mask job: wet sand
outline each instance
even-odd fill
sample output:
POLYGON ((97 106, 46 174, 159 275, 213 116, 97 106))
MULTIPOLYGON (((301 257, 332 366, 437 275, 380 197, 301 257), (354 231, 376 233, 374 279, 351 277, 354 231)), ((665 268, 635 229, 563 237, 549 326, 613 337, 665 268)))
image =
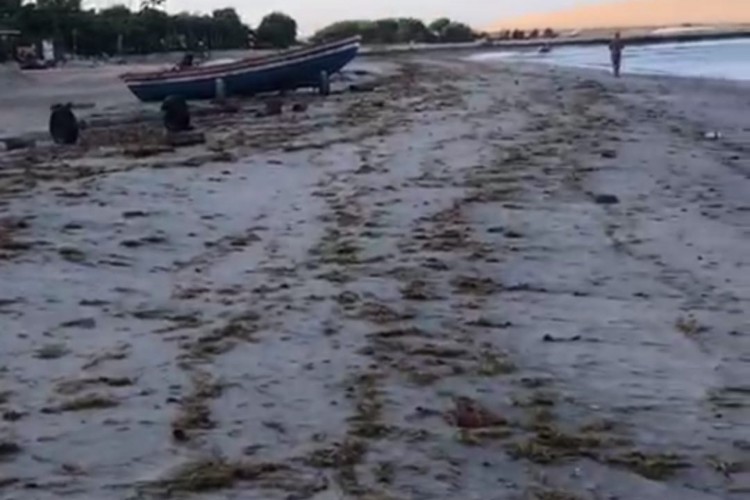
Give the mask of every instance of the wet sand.
POLYGON ((155 147, 161 134, 155 124, 86 133, 83 146, 0 153, 0 411, 0 492, 4 498, 370 499, 741 499, 750 493, 750 260, 749 131, 744 112, 747 88, 732 83, 636 77, 615 81, 605 74, 547 67, 494 65, 415 57, 378 62, 386 75, 374 93, 289 97, 284 115, 259 119, 249 112, 257 103, 240 103, 241 112, 200 118, 209 144, 168 151, 155 147), (288 111, 292 100, 308 105, 302 114, 288 111), (717 141, 704 138, 706 131, 721 131, 717 141))

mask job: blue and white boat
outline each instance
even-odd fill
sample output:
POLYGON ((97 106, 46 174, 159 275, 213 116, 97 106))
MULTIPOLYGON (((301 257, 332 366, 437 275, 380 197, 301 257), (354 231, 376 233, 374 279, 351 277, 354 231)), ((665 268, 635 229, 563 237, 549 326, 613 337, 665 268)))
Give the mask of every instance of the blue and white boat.
POLYGON ((162 71, 124 74, 121 78, 140 101, 161 101, 170 96, 180 96, 186 99, 214 99, 219 91, 229 95, 251 96, 255 94, 306 87, 319 88, 323 94, 328 92, 328 77, 338 72, 356 57, 360 47, 360 37, 353 37, 334 42, 284 51, 267 57, 249 58, 227 63, 162 71))

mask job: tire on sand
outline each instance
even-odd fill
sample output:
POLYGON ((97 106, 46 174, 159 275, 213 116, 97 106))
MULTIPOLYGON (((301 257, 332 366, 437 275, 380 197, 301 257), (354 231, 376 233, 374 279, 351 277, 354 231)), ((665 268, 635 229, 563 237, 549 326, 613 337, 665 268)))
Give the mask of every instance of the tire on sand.
POLYGON ((65 145, 71 145, 77 142, 79 135, 79 124, 77 119, 71 109, 71 103, 65 104, 56 104, 52 106, 49 122, 49 133, 56 144, 65 145))
POLYGON ((163 113, 163 123, 166 129, 170 132, 179 132, 191 130, 191 120, 189 108, 187 102, 182 96, 176 95, 171 95, 166 98, 161 105, 161 109, 163 113))

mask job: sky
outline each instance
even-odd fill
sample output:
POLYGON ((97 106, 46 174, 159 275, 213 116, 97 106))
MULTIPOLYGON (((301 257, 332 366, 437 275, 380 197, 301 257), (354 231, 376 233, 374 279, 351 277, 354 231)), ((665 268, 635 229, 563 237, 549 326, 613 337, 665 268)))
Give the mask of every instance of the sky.
MULTIPOLYGON (((447 17, 464 22, 479 30, 483 29, 503 18, 564 8, 583 3, 596 3, 596 0, 166 0, 166 9, 171 12, 187 11, 194 12, 209 12, 217 8, 228 6, 234 7, 247 24, 256 25, 264 15, 272 11, 282 11, 297 19, 301 35, 308 35, 334 21, 346 19, 368 19, 386 17, 414 17, 429 21, 441 17, 447 17)), ((93 0, 99 7, 120 3, 137 7, 141 0, 93 0)))

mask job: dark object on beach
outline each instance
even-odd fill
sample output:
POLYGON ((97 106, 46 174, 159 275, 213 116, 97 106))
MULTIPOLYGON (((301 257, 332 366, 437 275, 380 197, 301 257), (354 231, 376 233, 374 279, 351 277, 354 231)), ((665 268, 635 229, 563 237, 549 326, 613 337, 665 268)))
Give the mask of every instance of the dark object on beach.
POLYGON ((11 151, 21 149, 34 147, 36 143, 34 139, 25 138, 19 137, 10 137, 2 140, 5 144, 6 151, 11 151))
POLYGON ((551 52, 552 50, 552 46, 550 45, 552 44, 546 43, 539 48, 539 54, 546 54, 551 52))
POLYGON ((619 199, 617 196, 609 194, 601 194, 595 196, 595 201, 597 204, 608 205, 617 204, 619 203, 619 199))
POLYGON ((456 427, 464 429, 478 429, 503 425, 507 423, 504 418, 485 407, 477 401, 467 397, 459 397, 454 400, 455 408, 446 413, 445 418, 448 423, 456 427))
POLYGON ((307 109, 307 105, 303 103, 295 103, 292 107, 292 111, 296 113, 301 113, 306 111, 307 109))
POLYGON ((358 83, 356 84, 351 84, 349 87, 350 92, 357 93, 373 92, 376 88, 376 85, 373 83, 358 83))
POLYGON ((545 334, 543 337, 543 342, 555 343, 556 342, 576 342, 582 340, 582 338, 579 334, 571 337, 556 337, 550 334, 545 334))
POLYGON ((51 136, 56 144, 67 145, 71 145, 77 142, 79 135, 79 125, 76 117, 71 109, 71 103, 65 104, 56 104, 52 106, 49 124, 49 131, 51 136))
POLYGON ((0 457, 4 457, 10 455, 16 454, 21 451, 21 447, 17 444, 13 442, 7 441, 0 441, 0 457))
POLYGON ((182 132, 169 132, 166 139, 168 144, 173 147, 183 147, 205 143, 205 136, 202 132, 190 131, 186 131, 182 132))
POLYGON ((188 440, 188 436, 186 432, 182 429, 178 428, 176 428, 172 430, 172 435, 175 440, 179 442, 184 442, 188 440))
POLYGON ((13 410, 8 410, 3 413, 2 419, 7 422, 15 422, 23 418, 24 414, 20 412, 13 410))
POLYGON ((283 108, 283 101, 280 99, 270 99, 265 102, 265 116, 273 116, 282 114, 283 108))
POLYGON ((188 68, 193 67, 194 63, 194 55, 191 53, 186 53, 178 64, 176 69, 180 70, 188 68))
POLYGON ((186 100, 181 96, 173 95, 166 98, 162 104, 161 109, 163 113, 163 122, 166 129, 171 132, 179 132, 192 130, 190 112, 186 100))

